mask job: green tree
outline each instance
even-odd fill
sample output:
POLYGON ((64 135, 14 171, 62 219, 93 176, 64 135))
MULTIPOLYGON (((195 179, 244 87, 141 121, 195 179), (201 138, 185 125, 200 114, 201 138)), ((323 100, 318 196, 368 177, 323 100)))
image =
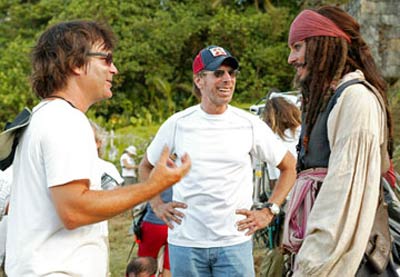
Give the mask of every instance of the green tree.
POLYGON ((88 114, 108 128, 117 128, 129 125, 137 126, 160 122, 173 113, 197 102, 191 92, 192 86, 192 60, 200 49, 211 44, 223 46, 230 50, 240 61, 241 71, 236 90, 235 100, 239 102, 252 102, 265 95, 272 86, 285 90, 290 89, 293 71, 286 61, 288 52, 286 44, 288 27, 302 2, 298 0, 260 0, 256 1, 244 0, 227 1, 223 0, 204 1, 190 0, 157 0, 137 1, 107 0, 95 2, 84 0, 35 0, 26 1, 0 0, 0 45, 4 53, 0 57, 0 98, 3 108, 0 112, 0 127, 24 106, 33 106, 38 100, 32 93, 29 87, 29 53, 39 34, 50 25, 65 20, 86 19, 103 21, 111 25, 120 40, 114 54, 116 65, 120 73, 116 77, 113 86, 114 97, 110 100, 95 105, 88 114))

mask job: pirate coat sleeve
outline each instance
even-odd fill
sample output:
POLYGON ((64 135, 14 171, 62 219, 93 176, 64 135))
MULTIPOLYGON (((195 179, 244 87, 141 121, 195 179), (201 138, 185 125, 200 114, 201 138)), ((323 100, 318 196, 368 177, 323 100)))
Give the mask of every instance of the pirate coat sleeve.
MULTIPOLYGON (((383 112, 374 94, 361 84, 357 84, 346 89, 331 112, 328 119, 328 135, 331 151, 328 168, 328 172, 310 215, 307 227, 305 240, 296 258, 296 268, 294 276, 353 276, 356 272, 365 251, 372 226, 378 201, 380 178, 381 174, 380 169, 381 162, 380 147, 384 139, 384 119, 383 112)), ((360 70, 346 75, 343 82, 355 77, 364 78, 360 70)))

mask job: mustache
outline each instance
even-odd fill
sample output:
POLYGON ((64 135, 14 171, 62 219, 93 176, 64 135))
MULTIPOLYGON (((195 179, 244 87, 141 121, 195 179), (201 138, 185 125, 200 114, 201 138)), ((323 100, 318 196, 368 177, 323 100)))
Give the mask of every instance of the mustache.
POLYGON ((306 67, 307 63, 306 62, 302 63, 300 63, 296 62, 298 63, 293 63, 292 66, 297 68, 298 67, 306 67))

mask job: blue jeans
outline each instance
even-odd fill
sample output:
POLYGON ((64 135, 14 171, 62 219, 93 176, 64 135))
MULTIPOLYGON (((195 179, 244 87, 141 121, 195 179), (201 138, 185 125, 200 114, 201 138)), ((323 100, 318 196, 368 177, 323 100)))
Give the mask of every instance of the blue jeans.
POLYGON ((236 245, 224 247, 202 248, 183 247, 169 244, 169 250, 171 270, 172 276, 177 277, 206 277, 210 276, 221 277, 231 277, 235 276, 240 277, 250 277, 255 276, 252 248, 252 240, 236 245))

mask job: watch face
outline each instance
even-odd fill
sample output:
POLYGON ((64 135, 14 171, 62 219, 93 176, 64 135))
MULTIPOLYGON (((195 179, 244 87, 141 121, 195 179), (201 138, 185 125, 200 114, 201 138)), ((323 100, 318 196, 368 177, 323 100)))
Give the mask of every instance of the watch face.
POLYGON ((268 207, 271 210, 272 214, 276 215, 280 213, 280 209, 278 205, 277 205, 273 203, 267 203, 269 204, 268 207))

